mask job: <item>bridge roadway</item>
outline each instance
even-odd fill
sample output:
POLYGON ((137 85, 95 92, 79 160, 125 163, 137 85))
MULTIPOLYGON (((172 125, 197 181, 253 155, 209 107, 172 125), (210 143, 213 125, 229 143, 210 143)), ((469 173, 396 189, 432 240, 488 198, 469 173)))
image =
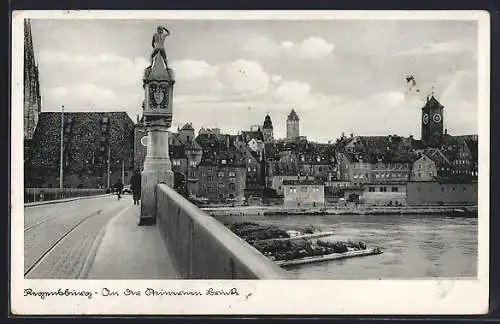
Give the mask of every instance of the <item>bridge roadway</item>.
POLYGON ((125 195, 119 202, 116 196, 93 197, 64 202, 24 207, 24 274, 27 279, 176 279, 177 274, 172 265, 157 226, 141 227, 136 224, 141 206, 134 205, 130 195, 125 195))

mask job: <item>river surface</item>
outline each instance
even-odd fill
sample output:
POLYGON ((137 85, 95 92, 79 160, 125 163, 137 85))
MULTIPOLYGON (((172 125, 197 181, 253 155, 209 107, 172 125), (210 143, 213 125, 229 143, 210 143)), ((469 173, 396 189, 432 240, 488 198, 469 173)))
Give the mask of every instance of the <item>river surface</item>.
POLYGON ((295 279, 396 279, 451 277, 455 279, 475 277, 477 273, 477 218, 463 218, 432 215, 346 215, 310 216, 298 215, 276 216, 249 215, 245 216, 216 216, 221 222, 226 223, 245 221, 277 225, 285 229, 301 229, 310 224, 322 231, 333 231, 336 235, 323 239, 332 240, 343 240, 364 241, 368 247, 380 247, 384 254, 340 260, 336 260, 287 268, 287 272, 295 279))

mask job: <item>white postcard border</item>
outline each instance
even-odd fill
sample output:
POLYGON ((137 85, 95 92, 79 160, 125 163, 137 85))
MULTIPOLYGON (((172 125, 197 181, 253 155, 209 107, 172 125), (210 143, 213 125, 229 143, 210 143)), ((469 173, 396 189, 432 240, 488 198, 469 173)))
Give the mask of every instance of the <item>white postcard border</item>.
POLYGON ((15 314, 122 314, 344 314, 483 314, 488 312, 489 288, 489 188, 490 40, 490 27, 489 14, 485 11, 287 11, 280 12, 243 11, 25 11, 12 13, 12 137, 11 172, 12 181, 11 196, 11 311, 15 314), (478 272, 477 280, 443 278, 439 280, 335 280, 290 280, 282 281, 260 280, 164 280, 97 281, 93 280, 25 280, 23 274, 24 253, 23 232, 23 169, 20 162, 23 154, 23 18, 82 19, 347 19, 422 19, 477 20, 479 28, 478 75, 479 99, 478 103, 479 167, 478 272), (122 296, 125 289, 143 291, 148 287, 159 289, 205 291, 209 288, 220 289, 237 288, 239 296, 164 297, 122 296), (25 288, 41 291, 65 289, 100 293, 91 298, 73 297, 26 297, 22 295, 25 288), (121 297, 104 297, 100 294, 105 287, 122 293, 121 297))

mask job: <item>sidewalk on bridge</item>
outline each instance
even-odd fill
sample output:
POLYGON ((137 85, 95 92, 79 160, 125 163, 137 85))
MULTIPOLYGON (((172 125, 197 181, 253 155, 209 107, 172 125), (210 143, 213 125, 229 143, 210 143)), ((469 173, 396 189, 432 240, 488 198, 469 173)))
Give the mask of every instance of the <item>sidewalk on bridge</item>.
POLYGON ((175 270, 171 262, 166 248, 157 225, 151 226, 138 226, 138 219, 140 212, 140 205, 133 205, 131 200, 131 205, 120 211, 106 226, 101 242, 96 249, 95 256, 88 267, 87 273, 83 278, 96 280, 119 279, 125 280, 132 279, 178 279, 178 275, 175 270))

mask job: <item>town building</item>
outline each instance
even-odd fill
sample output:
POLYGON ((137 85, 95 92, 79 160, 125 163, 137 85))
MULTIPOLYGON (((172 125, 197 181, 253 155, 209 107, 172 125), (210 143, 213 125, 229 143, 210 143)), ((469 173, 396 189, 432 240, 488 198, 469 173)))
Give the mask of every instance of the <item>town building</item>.
POLYGON ((393 205, 405 203, 406 184, 410 179, 412 161, 416 160, 416 154, 412 151, 412 138, 403 138, 395 135, 383 136, 352 136, 348 138, 343 136, 337 143, 338 180, 350 182, 351 186, 347 188, 336 189, 344 192, 344 197, 350 201, 369 204, 393 205))
POLYGON ((430 147, 439 147, 443 144, 444 126, 444 116, 443 114, 444 110, 444 106, 439 103, 433 94, 432 96, 428 97, 425 105, 422 109, 421 138, 421 140, 425 146, 430 147))
POLYGON ((424 154, 422 154, 413 164, 411 175, 411 181, 435 181, 437 178, 437 169, 436 164, 434 161, 424 154))
POLYGON ((31 24, 29 19, 25 19, 24 22, 24 139, 28 141, 32 139, 36 128, 41 110, 41 98, 39 80, 39 70, 35 58, 31 28, 31 24))
POLYGON ((422 152, 433 161, 436 167, 437 175, 436 180, 442 180, 449 179, 453 176, 454 170, 452 165, 448 158, 443 154, 441 149, 435 148, 427 148, 422 152))
POLYGON ((186 123, 182 128, 178 128, 177 133, 173 133, 169 134, 169 154, 174 174, 174 189, 186 195, 196 194, 199 190, 199 181, 197 169, 198 165, 201 163, 202 153, 202 148, 195 140, 194 128, 193 128, 191 123, 186 123))
POLYGON ((198 166, 199 190, 197 193, 198 196, 206 198, 211 202, 243 202, 245 197, 245 184, 246 172, 245 165, 237 162, 229 157, 220 160, 214 163, 210 161, 204 161, 198 166))
POLYGON ((300 135, 299 126, 299 118, 297 114, 293 108, 287 118, 286 125, 287 137, 285 138, 290 141, 298 139, 300 135))
MULTIPOLYGON (((240 135, 232 135, 216 133, 201 133, 196 138, 196 142, 202 149, 201 162, 198 166, 198 195, 207 198, 212 202, 243 202, 245 195, 247 172, 246 156, 244 151, 240 148, 245 147, 240 135)), ((260 171, 256 169, 256 174, 260 171)))
MULTIPOLYGON (((63 120, 63 183, 65 188, 106 188, 108 184, 108 168, 110 186, 125 175, 124 183, 128 183, 134 166, 134 123, 126 112, 65 112, 63 120)), ((39 117, 38 124, 33 135, 31 153, 27 166, 26 178, 28 187, 59 187, 61 127, 61 112, 42 112, 39 117)))
POLYGON ((273 126, 271 118, 268 113, 265 117, 265 119, 262 127, 262 131, 265 143, 273 142, 274 140, 273 126))
POLYGON ((324 190, 324 185, 317 181, 313 180, 309 180, 298 178, 291 180, 283 180, 284 202, 284 206, 297 207, 324 207, 325 203, 324 190))
POLYGON ((434 181, 432 182, 409 182, 407 185, 407 195, 406 200, 408 205, 477 205, 478 201, 478 184, 469 182, 446 182, 434 181))
POLYGON ((406 194, 407 182, 403 183, 397 183, 375 184, 371 184, 363 186, 363 192, 360 198, 359 202, 363 204, 374 205, 387 205, 391 206, 398 205, 406 205, 406 194))

